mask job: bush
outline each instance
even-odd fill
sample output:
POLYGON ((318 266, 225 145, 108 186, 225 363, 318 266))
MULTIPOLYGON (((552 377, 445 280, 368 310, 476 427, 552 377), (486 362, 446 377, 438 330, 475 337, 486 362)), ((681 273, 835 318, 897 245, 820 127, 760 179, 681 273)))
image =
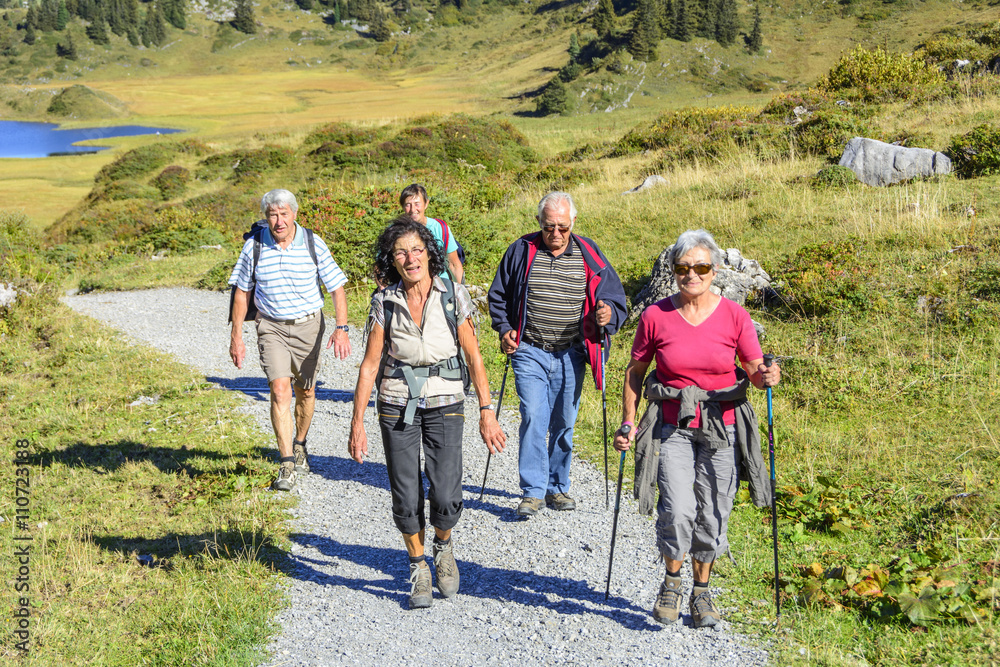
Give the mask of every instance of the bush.
POLYGON ((95 178, 96 182, 126 179, 134 179, 145 175, 166 165, 177 150, 177 144, 159 143, 140 147, 127 152, 111 163, 102 168, 95 178))
POLYGON ((871 51, 859 46, 841 58, 827 74, 819 80, 819 89, 831 92, 853 92, 862 99, 891 101, 899 98, 910 99, 931 97, 945 82, 945 76, 920 58, 904 54, 892 54, 878 47, 871 51))
POLYGON ((181 196, 186 189, 186 185, 190 178, 190 172, 186 168, 174 165, 167 167, 156 177, 150 183, 158 189, 163 199, 168 200, 181 196))
POLYGON ((957 175, 964 178, 969 178, 988 175, 1000 172, 1000 128, 989 124, 982 124, 964 135, 954 137, 951 142, 947 151, 952 161, 954 170, 957 175))
POLYGON ((558 114, 565 114, 569 111, 570 99, 566 88, 561 77, 557 74, 547 85, 542 93, 538 98, 536 102, 536 113, 543 116, 558 114))
POLYGON ((785 263, 786 267, 781 276, 786 284, 786 292, 793 309, 807 316, 821 316, 831 312, 844 311, 867 311, 878 297, 869 287, 870 268, 863 265, 858 259, 862 246, 854 239, 843 241, 831 241, 801 248, 785 263))
POLYGON ((159 212, 143 224, 139 226, 132 237, 126 240, 125 247, 134 252, 150 252, 166 250, 175 253, 186 253, 197 250, 203 245, 222 245, 228 241, 219 228, 219 224, 202 214, 195 213, 183 207, 171 207, 159 212))
POLYGON ((318 145, 334 143, 340 146, 355 146, 373 142, 380 138, 380 130, 372 128, 362 128, 346 123, 337 122, 326 125, 312 131, 304 140, 304 145, 318 145))
POLYGON ((214 180, 225 177, 240 180, 258 176, 263 173, 285 167, 293 161, 295 154, 290 149, 274 146, 266 146, 259 149, 243 149, 210 156, 201 162, 195 176, 201 180, 214 180))
POLYGON ((756 109, 749 107, 724 106, 711 108, 687 108, 662 114, 649 126, 634 129, 625 134, 617 143, 612 153, 613 156, 623 156, 650 150, 704 143, 709 133, 720 125, 724 125, 728 129, 754 121, 760 115, 756 109))
POLYGON ((857 119, 853 114, 836 111, 816 112, 812 117, 796 126, 794 132, 798 147, 807 153, 832 158, 840 158, 847 143, 851 138, 858 136, 879 139, 883 138, 880 132, 857 119))
POLYGON ((856 176, 852 170, 846 167, 836 165, 824 169, 819 172, 811 179, 811 183, 814 187, 821 188, 842 188, 847 187, 857 182, 856 176))

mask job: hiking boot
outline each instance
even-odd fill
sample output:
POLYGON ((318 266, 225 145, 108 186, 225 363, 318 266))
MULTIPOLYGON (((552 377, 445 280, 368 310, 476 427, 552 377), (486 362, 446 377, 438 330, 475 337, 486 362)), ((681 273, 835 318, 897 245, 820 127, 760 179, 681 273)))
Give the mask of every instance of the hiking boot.
POLYGON ((545 501, 547 506, 559 511, 568 511, 576 509, 576 504, 574 500, 565 493, 557 493, 555 494, 547 494, 545 497, 545 501))
POLYGON ((409 600, 409 609, 415 609, 429 608, 432 604, 433 600, 431 574, 430 569, 425 562, 410 564, 410 578, 411 588, 409 600))
POLYGON ((446 543, 439 543, 435 540, 433 544, 433 560, 435 567, 435 575, 439 592, 445 598, 450 597, 458 592, 460 580, 459 572, 453 554, 453 544, 451 540, 446 543))
POLYGON ((545 503, 542 498, 524 497, 519 504, 516 511, 517 515, 526 517, 530 516, 534 516, 544 507, 545 503))
POLYGON ((677 621, 680 615, 680 607, 682 595, 681 590, 681 577, 666 576, 660 587, 653 610, 653 616, 655 620, 668 625, 677 621))
POLYGON ((710 593, 706 590, 696 595, 693 591, 690 601, 690 610, 694 627, 698 628, 714 626, 721 621, 721 615, 712 600, 710 593))
POLYGON ((295 469, 294 462, 284 462, 279 468, 278 476, 271 485, 271 489, 277 491, 291 491, 295 488, 297 475, 295 469))
POLYGON ((293 451, 295 470, 296 473, 304 474, 310 471, 308 460, 308 454, 305 441, 300 442, 296 440, 293 440, 293 451))

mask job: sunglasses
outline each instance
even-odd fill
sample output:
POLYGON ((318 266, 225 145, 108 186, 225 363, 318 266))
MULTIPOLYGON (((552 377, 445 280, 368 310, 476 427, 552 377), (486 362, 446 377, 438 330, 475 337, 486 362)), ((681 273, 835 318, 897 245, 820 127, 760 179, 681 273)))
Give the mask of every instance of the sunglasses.
POLYGON ((710 264, 697 264, 693 265, 683 264, 675 264, 673 269, 676 274, 682 276, 686 276, 692 268, 698 276, 703 276, 708 274, 714 267, 710 264))
POLYGON ((547 233, 554 233, 557 229, 560 233, 565 234, 571 230, 571 226, 557 225, 542 225, 542 230, 547 233))

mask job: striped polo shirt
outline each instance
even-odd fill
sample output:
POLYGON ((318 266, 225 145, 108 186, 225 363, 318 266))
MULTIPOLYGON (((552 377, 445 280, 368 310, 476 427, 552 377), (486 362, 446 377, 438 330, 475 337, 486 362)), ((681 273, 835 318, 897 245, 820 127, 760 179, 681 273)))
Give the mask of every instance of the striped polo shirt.
MULTIPOLYGON (((296 231, 292 243, 284 250, 277 244, 266 225, 261 236, 261 248, 256 273, 255 303, 262 316, 277 320, 297 319, 318 311, 323 306, 323 298, 316 281, 317 265, 313 263, 305 238, 305 233, 302 227, 296 223, 296 231)), ((319 274, 328 291, 332 292, 347 283, 346 276, 333 259, 326 244, 319 236, 314 234, 319 274)), ((253 260, 253 237, 246 241, 228 283, 248 292, 255 284, 251 272, 253 260)))
POLYGON ((580 337, 580 326, 586 294, 586 271, 583 257, 571 238, 565 250, 559 256, 555 256, 545 247, 540 248, 533 260, 528 276, 526 300, 526 320, 524 337, 527 341, 562 346, 570 344, 580 337))

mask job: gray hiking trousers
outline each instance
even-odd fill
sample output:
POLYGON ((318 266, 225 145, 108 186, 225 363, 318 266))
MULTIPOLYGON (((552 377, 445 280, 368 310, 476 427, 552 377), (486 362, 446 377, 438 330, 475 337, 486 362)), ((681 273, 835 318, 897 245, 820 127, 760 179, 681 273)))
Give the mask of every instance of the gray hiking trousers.
POLYGON ((734 426, 726 426, 730 447, 713 449, 706 444, 698 431, 665 424, 662 430, 657 482, 659 493, 657 525, 657 547, 664 558, 682 560, 687 552, 700 562, 711 563, 728 549, 727 527, 735 495, 738 488, 741 457, 741 448, 732 446, 735 439, 734 426))

